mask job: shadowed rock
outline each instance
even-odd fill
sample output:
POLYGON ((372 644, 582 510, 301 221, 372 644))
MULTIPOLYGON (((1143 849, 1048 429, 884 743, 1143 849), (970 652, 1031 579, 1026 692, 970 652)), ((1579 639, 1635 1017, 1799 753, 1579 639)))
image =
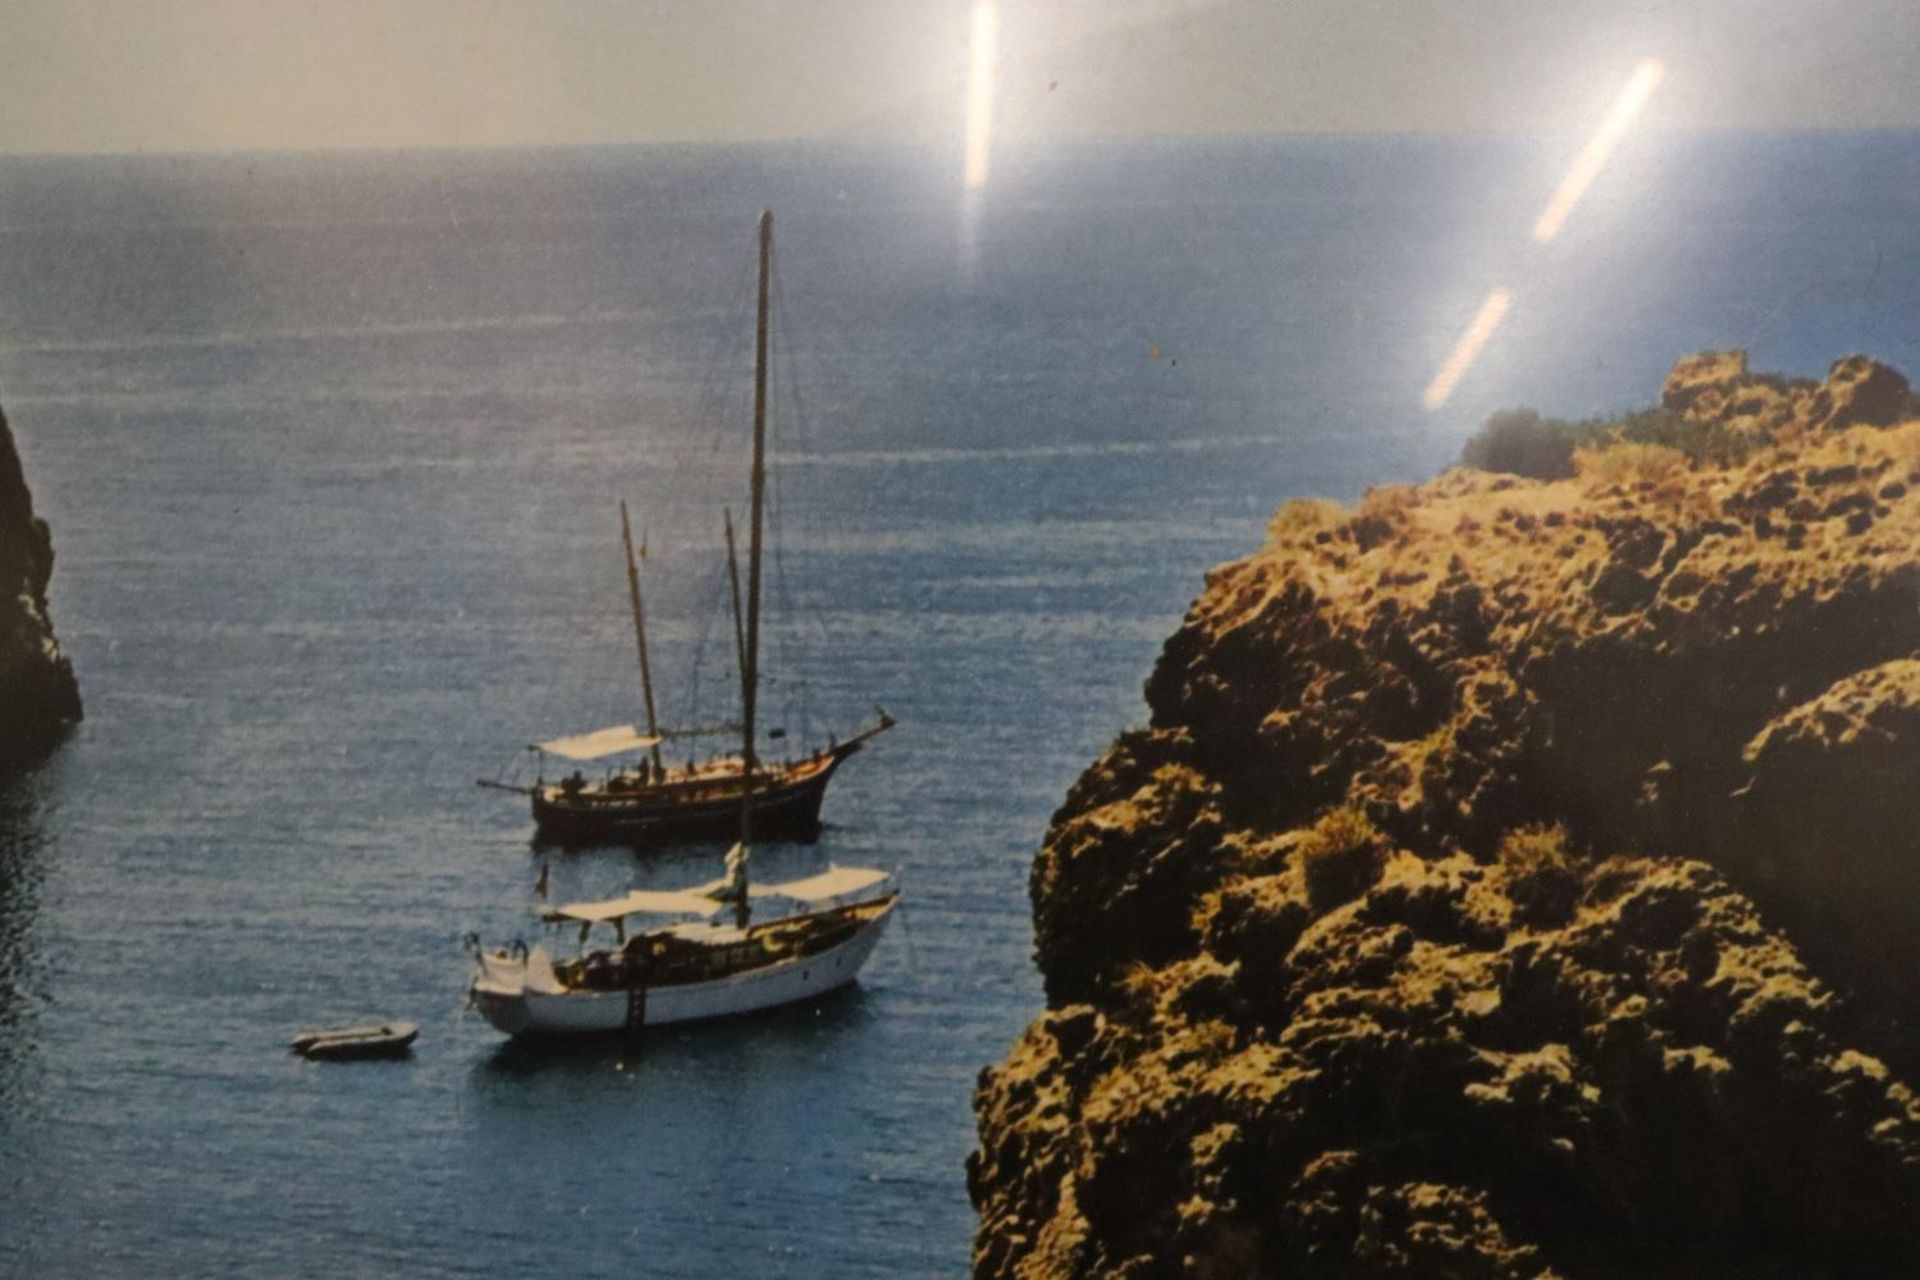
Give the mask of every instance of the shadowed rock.
POLYGON ((46 592, 54 560, 50 531, 45 521, 36 517, 18 454, 4 415, 0 413, 0 767, 15 765, 47 749, 82 714, 79 696, 69 661, 61 655, 47 611, 46 592))

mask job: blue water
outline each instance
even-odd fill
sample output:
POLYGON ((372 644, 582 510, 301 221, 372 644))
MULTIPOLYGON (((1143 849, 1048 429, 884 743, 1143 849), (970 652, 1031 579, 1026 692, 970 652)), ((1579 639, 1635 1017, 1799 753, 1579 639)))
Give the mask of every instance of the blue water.
MULTIPOLYGON (((1760 366, 1807 374, 1856 349, 1920 370, 1920 139, 1874 136, 1668 139, 1624 150, 1557 241, 1537 247, 1526 234, 1577 140, 1367 138, 1047 146, 1008 155, 970 212, 947 154, 803 146, 483 154, 0 160, 0 391, 59 551, 52 607, 87 697, 88 721, 44 769, 0 788, 0 1269, 23 1274, 959 1275, 973 1228, 963 1184, 972 1080, 1040 1007, 1024 894, 1029 856, 1068 783, 1118 728, 1140 718, 1139 682, 1209 566, 1252 547, 1281 500, 1431 473, 1490 409, 1523 402, 1569 416, 1647 403, 1676 353, 1746 344, 1760 366), (728 713, 718 507, 742 504, 754 214, 778 210, 777 559, 769 570, 775 722, 844 733, 880 702, 902 722, 835 782, 819 846, 764 850, 771 871, 867 861, 904 868, 909 905, 857 988, 814 1009, 577 1052, 513 1051, 460 1007, 463 932, 520 933, 541 862, 518 804, 472 786, 531 737, 630 719, 638 712, 614 504, 629 498, 650 542, 648 576, 667 714, 685 722, 728 713), (298 1025, 376 1014, 426 1024, 411 1062, 329 1068, 288 1058, 281 1042, 298 1025), (1445 410, 1424 413, 1419 394, 1488 289, 1511 287, 1515 307, 1445 410)), ((557 896, 710 876, 712 850, 644 861, 613 850, 551 859, 557 896)))

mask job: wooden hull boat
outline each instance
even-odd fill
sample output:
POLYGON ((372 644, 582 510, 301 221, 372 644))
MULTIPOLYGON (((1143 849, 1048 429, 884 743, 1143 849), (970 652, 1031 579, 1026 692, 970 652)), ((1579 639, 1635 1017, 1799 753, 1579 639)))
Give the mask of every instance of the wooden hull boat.
POLYGON ((350 1027, 307 1030, 299 1033, 289 1043, 293 1052, 312 1059, 337 1060, 402 1057, 409 1054, 419 1032, 419 1025, 409 1022, 391 1022, 350 1027))
POLYGON ((479 957, 480 971, 471 986, 472 1001, 489 1023, 512 1037, 540 1037, 639 1032, 642 1028, 741 1015, 818 998, 855 980, 898 905, 897 891, 885 897, 797 920, 778 920, 741 930, 722 924, 685 925, 639 935, 617 953, 603 952, 556 964, 543 946, 522 954, 495 952, 479 957))
MULTIPOLYGON (((771 217, 763 219, 755 373, 755 404, 747 581, 744 609, 730 512, 724 515, 736 647, 741 677, 741 723, 663 730, 656 705, 640 567, 645 547, 636 555, 627 505, 621 504, 621 529, 646 726, 617 725, 528 744, 537 759, 531 787, 482 778, 480 786, 529 795, 537 842, 563 844, 626 843, 642 847, 694 841, 744 839, 749 833, 742 821, 748 795, 753 796, 754 825, 763 837, 811 840, 819 833, 819 807, 835 771, 870 739, 892 727, 894 721, 876 706, 878 721, 853 737, 780 764, 760 753, 754 734, 758 683, 766 467, 767 279, 771 249, 771 217), (669 766, 662 746, 671 739, 699 737, 715 731, 742 734, 741 752, 703 765, 669 766), (637 762, 592 779, 583 771, 599 762, 646 752, 637 762), (546 770, 551 757, 578 765, 570 775, 549 782, 546 770)), ((768 734, 770 739, 785 738, 783 729, 768 734)))
MULTIPOLYGON (((529 789, 537 841, 557 844, 626 843, 645 845, 739 838, 745 779, 737 757, 654 781, 626 774, 585 785, 546 783, 529 789)), ((766 837, 810 841, 820 834, 819 814, 826 788, 840 765, 860 750, 867 734, 789 765, 763 766, 754 780, 754 830, 766 837)))

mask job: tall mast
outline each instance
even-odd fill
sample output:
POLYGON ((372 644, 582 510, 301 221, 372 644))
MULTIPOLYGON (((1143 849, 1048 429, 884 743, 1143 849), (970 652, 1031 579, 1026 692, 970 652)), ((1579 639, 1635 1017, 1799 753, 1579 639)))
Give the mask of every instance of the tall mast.
POLYGON ((736 658, 737 670, 742 681, 742 689, 744 702, 745 657, 746 649, 739 569, 736 551, 734 528, 731 521, 730 509, 723 508, 728 573, 731 592, 732 616, 736 642, 736 658))
POLYGON ((769 291, 773 225, 771 211, 764 211, 759 223, 759 251, 751 486, 748 587, 743 688, 743 759, 744 781, 741 826, 741 845, 750 845, 756 765, 756 708, 758 673, 759 616, 762 580, 762 553, 764 514, 766 410, 768 371, 769 319, 769 291))
POLYGON ((620 504, 622 538, 624 548, 632 614, 634 623, 639 666, 649 735, 654 738, 651 748, 652 762, 657 772, 662 766, 659 733, 646 636, 643 600, 637 563, 631 533, 627 502, 623 499, 620 504))

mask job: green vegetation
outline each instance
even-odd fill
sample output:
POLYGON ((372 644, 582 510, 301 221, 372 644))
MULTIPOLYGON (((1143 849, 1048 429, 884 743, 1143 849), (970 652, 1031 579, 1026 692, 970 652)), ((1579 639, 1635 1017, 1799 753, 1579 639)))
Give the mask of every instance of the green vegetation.
POLYGON ((1574 475, 1572 456, 1575 442, 1567 430, 1574 424, 1543 418, 1529 407, 1497 412, 1463 446, 1461 458, 1466 466, 1485 471, 1509 473, 1542 480, 1562 479, 1574 475))
POLYGON ((1575 470, 1584 477, 1608 484, 1659 483, 1685 471, 1690 461, 1681 451, 1669 446, 1648 443, 1616 441, 1597 446, 1578 449, 1575 453, 1575 470))
POLYGON ((1325 912, 1364 893, 1379 875, 1387 850, 1387 840, 1359 806, 1342 806, 1329 812, 1300 837, 1296 849, 1309 901, 1315 910, 1325 912))
POLYGON ((1462 446, 1462 462, 1469 467, 1542 479, 1559 479, 1574 475, 1573 453, 1577 449, 1598 453, 1624 443, 1676 450, 1692 467, 1733 465, 1744 459, 1757 441, 1749 434, 1733 430, 1721 422, 1688 418, 1680 412, 1659 407, 1615 417, 1572 421, 1544 417, 1525 407, 1497 412, 1462 446))

